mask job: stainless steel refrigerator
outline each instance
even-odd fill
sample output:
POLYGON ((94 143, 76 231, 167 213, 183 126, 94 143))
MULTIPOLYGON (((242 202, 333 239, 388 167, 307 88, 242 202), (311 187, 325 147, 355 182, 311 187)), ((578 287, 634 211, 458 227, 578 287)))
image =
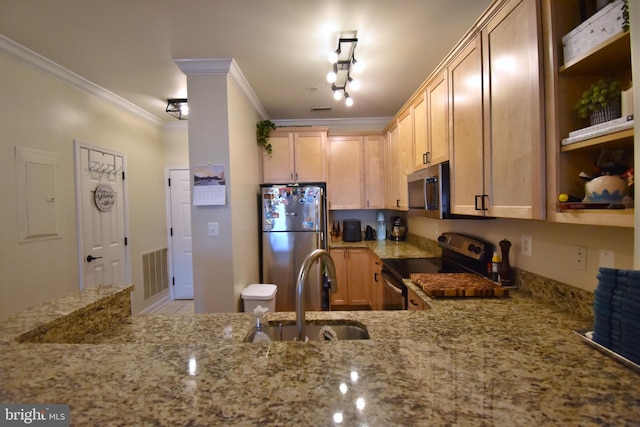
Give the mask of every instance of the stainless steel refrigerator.
MULTIPOLYGON (((261 283, 271 283, 277 285, 276 304, 276 311, 295 311, 295 295, 299 270, 307 255, 317 248, 326 249, 326 212, 325 195, 326 185, 321 183, 295 185, 289 184, 266 184, 261 186, 260 204, 261 216, 261 283)), ((322 262, 317 262, 313 266, 308 276, 305 289, 305 308, 309 310, 323 310, 323 295, 322 262)))

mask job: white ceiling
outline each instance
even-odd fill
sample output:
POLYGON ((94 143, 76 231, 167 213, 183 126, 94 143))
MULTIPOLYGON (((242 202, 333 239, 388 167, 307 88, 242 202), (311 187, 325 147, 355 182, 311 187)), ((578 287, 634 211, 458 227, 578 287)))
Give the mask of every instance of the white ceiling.
POLYGON ((0 0, 0 34, 36 52, 167 122, 176 120, 164 112, 167 98, 187 97, 186 78, 174 63, 174 59, 234 58, 271 120, 338 119, 392 117, 486 9, 492 0, 87 0, 0 0), (336 49, 339 32, 357 30, 359 39, 355 57, 367 64, 360 77, 362 89, 351 93, 355 105, 347 108, 342 101, 335 101, 325 77, 330 68, 327 58, 329 52, 336 49), (331 111, 311 112, 313 107, 332 107, 331 111))

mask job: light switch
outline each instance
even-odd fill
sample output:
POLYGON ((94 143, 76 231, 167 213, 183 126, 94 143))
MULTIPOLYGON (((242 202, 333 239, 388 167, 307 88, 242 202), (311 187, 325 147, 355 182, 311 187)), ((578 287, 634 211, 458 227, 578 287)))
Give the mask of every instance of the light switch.
POLYGON ((208 225, 208 235, 211 236, 219 236, 218 222, 209 222, 208 225))

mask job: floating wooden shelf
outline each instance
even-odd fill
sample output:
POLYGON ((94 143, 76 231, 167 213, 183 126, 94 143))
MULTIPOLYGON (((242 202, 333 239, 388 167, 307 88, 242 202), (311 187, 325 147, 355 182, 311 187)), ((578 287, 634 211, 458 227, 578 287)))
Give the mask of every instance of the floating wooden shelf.
POLYGON ((561 146, 561 152, 565 152, 589 148, 605 148, 597 146, 606 144, 608 148, 616 148, 612 145, 618 143, 622 145, 629 143, 633 143, 634 129, 627 129, 622 131, 616 132, 577 142, 567 145, 561 146))

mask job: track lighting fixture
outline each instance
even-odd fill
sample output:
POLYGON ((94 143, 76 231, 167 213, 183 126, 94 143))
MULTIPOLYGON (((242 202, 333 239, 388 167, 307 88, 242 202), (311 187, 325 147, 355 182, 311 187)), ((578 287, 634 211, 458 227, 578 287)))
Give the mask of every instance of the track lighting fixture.
POLYGON ((353 105, 353 100, 349 95, 347 91, 347 87, 351 90, 357 91, 360 87, 360 81, 351 76, 351 72, 357 73, 362 71, 363 67, 363 63, 355 59, 355 50, 358 40, 354 34, 342 35, 339 39, 337 49, 329 54, 329 61, 333 66, 332 70, 327 75, 327 80, 332 86, 333 95, 335 100, 339 100, 344 96, 346 105, 349 106, 353 105))
POLYGON ((171 115, 180 120, 188 120, 188 116, 189 112, 188 103, 186 98, 182 98, 180 99, 168 99, 167 102, 166 112, 171 115))

